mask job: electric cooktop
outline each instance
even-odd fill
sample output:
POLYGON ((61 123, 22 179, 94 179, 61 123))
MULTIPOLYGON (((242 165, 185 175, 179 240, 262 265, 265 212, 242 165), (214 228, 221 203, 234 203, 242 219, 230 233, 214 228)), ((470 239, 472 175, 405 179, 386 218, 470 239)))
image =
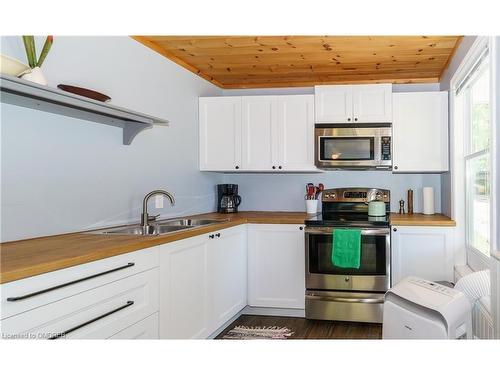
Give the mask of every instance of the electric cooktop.
POLYGON ((310 218, 305 221, 306 226, 339 227, 390 227, 390 191, 382 189, 372 188, 355 188, 341 188, 324 190, 322 193, 322 213, 310 218), (384 216, 369 216, 368 211, 369 203, 373 201, 380 201, 385 203, 386 210, 384 216))

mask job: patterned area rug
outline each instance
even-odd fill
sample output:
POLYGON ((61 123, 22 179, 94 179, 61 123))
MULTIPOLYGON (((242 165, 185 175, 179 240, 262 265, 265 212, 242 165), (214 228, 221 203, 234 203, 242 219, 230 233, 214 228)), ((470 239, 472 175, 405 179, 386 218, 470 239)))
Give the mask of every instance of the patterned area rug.
POLYGON ((279 327, 275 326, 271 327, 258 327, 236 326, 223 336, 223 339, 251 340, 254 339, 286 339, 295 333, 289 329, 285 327, 279 327))

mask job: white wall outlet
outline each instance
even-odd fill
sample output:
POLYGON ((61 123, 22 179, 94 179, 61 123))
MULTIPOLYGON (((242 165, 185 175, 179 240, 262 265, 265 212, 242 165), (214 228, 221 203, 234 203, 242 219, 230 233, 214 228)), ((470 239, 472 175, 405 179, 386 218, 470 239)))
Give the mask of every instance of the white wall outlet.
POLYGON ((164 203, 164 199, 163 195, 157 194, 155 197, 155 208, 163 208, 164 203))

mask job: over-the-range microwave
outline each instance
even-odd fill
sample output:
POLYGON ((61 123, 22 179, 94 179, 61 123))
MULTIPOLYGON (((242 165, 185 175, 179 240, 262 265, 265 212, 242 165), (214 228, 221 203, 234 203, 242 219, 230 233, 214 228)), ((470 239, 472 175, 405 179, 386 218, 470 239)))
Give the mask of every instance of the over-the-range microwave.
POLYGON ((371 169, 392 170, 391 124, 315 124, 315 165, 321 169, 371 169))

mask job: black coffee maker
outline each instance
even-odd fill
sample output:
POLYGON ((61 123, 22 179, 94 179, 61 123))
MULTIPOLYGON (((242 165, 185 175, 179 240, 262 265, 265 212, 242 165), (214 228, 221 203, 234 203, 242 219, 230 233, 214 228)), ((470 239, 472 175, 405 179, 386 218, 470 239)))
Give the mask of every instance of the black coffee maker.
POLYGON ((234 213, 238 211, 238 207, 241 202, 241 198, 238 194, 238 184, 217 184, 218 198, 218 206, 217 211, 220 213, 234 213))

